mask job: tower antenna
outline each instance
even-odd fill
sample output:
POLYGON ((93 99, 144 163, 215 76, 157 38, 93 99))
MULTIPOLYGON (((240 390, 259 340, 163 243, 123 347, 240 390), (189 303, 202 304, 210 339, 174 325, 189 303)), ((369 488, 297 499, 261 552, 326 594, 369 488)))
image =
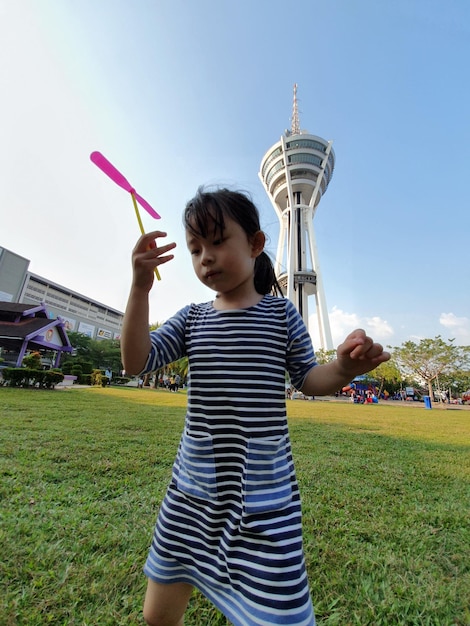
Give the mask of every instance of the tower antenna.
POLYGON ((295 83, 293 89, 293 110, 292 117, 291 134, 294 135, 300 134, 300 126, 298 109, 297 90, 297 83, 295 83))

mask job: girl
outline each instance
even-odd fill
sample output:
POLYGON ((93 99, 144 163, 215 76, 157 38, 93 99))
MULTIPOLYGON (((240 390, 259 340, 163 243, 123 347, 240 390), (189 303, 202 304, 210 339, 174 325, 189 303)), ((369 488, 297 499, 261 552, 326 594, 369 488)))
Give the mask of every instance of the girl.
POLYGON ((315 624, 302 546, 300 497, 293 464, 286 417, 285 394, 285 369, 289 374, 293 385, 307 395, 324 395, 334 392, 357 376, 374 368, 391 356, 359 329, 350 334, 337 351, 337 360, 317 366, 309 333, 291 301, 270 294, 277 285, 271 261, 264 251, 265 236, 260 227, 257 209, 243 193, 221 189, 214 192, 199 191, 183 211, 187 244, 198 279, 217 293, 213 302, 188 305, 155 331, 149 333, 148 294, 152 286, 155 267, 172 260, 175 243, 159 246, 155 241, 167 234, 156 230, 141 237, 133 252, 133 279, 121 336, 123 365, 128 374, 148 373, 187 355, 189 360, 188 405, 184 429, 173 468, 172 478, 158 515, 153 540, 144 569, 149 580, 144 605, 145 622, 154 626, 182 626, 184 613, 194 586, 200 589, 235 626, 268 626, 278 624, 311 626, 315 624))

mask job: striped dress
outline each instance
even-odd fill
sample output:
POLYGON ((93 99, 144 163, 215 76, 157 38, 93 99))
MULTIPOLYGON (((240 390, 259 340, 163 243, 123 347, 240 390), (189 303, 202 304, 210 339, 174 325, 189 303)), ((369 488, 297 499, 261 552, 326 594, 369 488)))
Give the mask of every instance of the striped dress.
POLYGON ((161 506, 144 572, 153 581, 162 583, 185 582, 196 586, 236 626, 268 626, 272 625, 313 626, 315 622, 305 567, 301 531, 301 508, 288 431, 285 402, 285 369, 289 372, 293 385, 300 388, 305 376, 315 363, 311 339, 298 312, 289 300, 266 295, 257 305, 246 309, 219 311, 210 303, 186 306, 151 335, 152 347, 144 372, 150 372, 187 354, 189 361, 188 405, 184 429, 173 468, 172 479, 161 506))

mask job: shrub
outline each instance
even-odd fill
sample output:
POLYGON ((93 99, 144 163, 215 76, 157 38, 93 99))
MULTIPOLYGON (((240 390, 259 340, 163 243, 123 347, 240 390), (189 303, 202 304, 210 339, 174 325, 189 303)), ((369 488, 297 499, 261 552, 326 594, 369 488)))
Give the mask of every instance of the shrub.
POLYGON ((22 386, 22 383, 25 378, 26 372, 29 371, 25 368, 4 368, 2 374, 3 374, 3 378, 5 382, 8 386, 14 387, 18 387, 22 386))
POLYGON ((70 374, 76 376, 77 378, 77 383, 82 383, 83 381, 83 372, 82 367, 80 364, 76 364, 71 367, 70 374))
POLYGON ((81 360, 81 366, 84 374, 91 374, 93 369, 93 365, 91 361, 87 361, 83 360, 82 362, 81 360))
POLYGON ((65 356, 61 368, 65 374, 80 375, 74 372, 75 367, 79 369, 81 374, 82 372, 86 374, 91 372, 93 368, 92 363, 83 359, 79 357, 75 357, 65 356))
POLYGON ((51 369, 53 370, 46 370, 44 373, 43 386, 49 389, 54 388, 57 383, 62 382, 64 378, 64 374, 57 370, 51 369))
MULTIPOLYGON (((105 378, 103 375, 102 371, 98 369, 94 369, 91 374, 91 384, 94 385, 103 385, 103 378, 105 378)), ((105 381, 106 383, 106 378, 105 381)))
POLYGON ((41 354, 37 351, 29 354, 23 358, 22 363, 24 367, 37 370, 41 369, 41 354))
POLYGON ((21 367, 22 368, 5 368, 3 371, 3 378, 6 384, 12 387, 25 387, 54 388, 57 383, 62 381, 64 377, 62 373, 56 370, 37 370, 37 369, 21 367))

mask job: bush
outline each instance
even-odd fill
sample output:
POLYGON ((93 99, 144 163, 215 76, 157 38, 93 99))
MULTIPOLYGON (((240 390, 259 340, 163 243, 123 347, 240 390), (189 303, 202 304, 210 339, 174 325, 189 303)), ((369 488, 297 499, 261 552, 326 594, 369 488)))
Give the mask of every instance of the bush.
POLYGON ((41 356, 39 352, 35 351, 25 356, 22 361, 22 365, 27 368, 37 370, 41 369, 41 356))
POLYGON ((73 362, 69 360, 64 360, 62 361, 61 362, 61 369, 63 373, 67 375, 71 375, 72 372, 71 372, 73 364, 73 362))
POLYGON ((7 385, 13 387, 27 387, 35 384, 40 376, 41 372, 40 370, 34 370, 29 368, 23 367, 21 368, 5 368, 3 371, 3 377, 7 385))
POLYGON ((80 362, 84 374, 91 374, 93 369, 93 363, 90 361, 86 361, 84 360, 80 362))
POLYGON ((45 388, 49 389, 54 388, 56 384, 64 379, 64 375, 60 372, 56 370, 40 370, 22 367, 23 368, 7 368, 3 369, 3 378, 6 384, 11 387, 32 387, 45 388))
POLYGON ((77 377, 76 382, 80 384, 86 384, 83 380, 85 376, 84 376, 83 372, 82 367, 80 364, 76 364, 72 366, 70 370, 70 374, 73 375, 77 377))
POLYGON ((64 380, 64 374, 57 370, 52 369, 50 370, 46 370, 44 373, 43 386, 49 389, 55 387, 55 385, 64 380))
POLYGON ((104 377, 102 371, 98 369, 94 369, 91 374, 91 383, 92 385, 103 386, 103 377, 105 380, 105 384, 106 382, 106 377, 104 377))
POLYGON ((78 376, 82 373, 86 374, 90 374, 93 368, 91 362, 83 360, 78 357, 65 357, 62 363, 61 368, 64 373, 78 376))

